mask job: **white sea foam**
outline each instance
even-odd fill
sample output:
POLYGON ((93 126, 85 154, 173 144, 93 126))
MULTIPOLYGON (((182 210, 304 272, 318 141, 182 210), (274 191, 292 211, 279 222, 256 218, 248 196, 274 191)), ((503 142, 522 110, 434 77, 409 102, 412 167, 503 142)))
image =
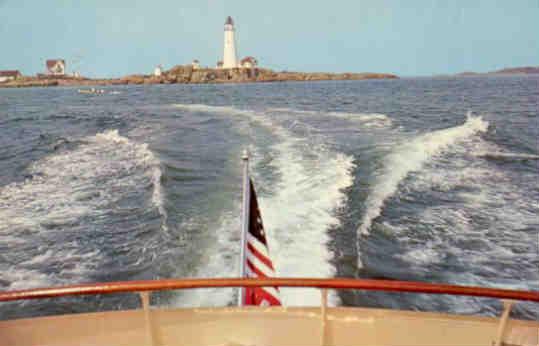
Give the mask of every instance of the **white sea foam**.
MULTIPOLYGON (((194 229, 208 227, 211 231, 210 238, 205 248, 201 249, 201 258, 198 259, 197 267, 191 275, 195 277, 207 278, 230 277, 237 277, 239 272, 239 248, 240 238, 239 238, 241 226, 239 216, 241 212, 240 203, 236 203, 236 206, 231 210, 224 210, 220 216, 216 223, 207 224, 207 220, 189 220, 190 225, 189 228, 194 229)), ((206 307, 225 306, 233 302, 232 300, 237 289, 227 288, 220 288, 216 289, 203 289, 187 290, 180 292, 171 305, 179 307, 206 307)), ((182 229, 186 225, 182 225, 182 229)))
POLYGON ((485 132, 489 124, 480 117, 474 117, 469 113, 466 122, 462 125, 451 128, 435 131, 421 135, 396 146, 392 153, 385 159, 385 165, 383 173, 378 177, 368 196, 366 203, 365 213, 358 231, 359 234, 368 234, 369 230, 374 219, 379 216, 386 200, 396 192, 401 181, 411 172, 420 170, 424 164, 434 156, 439 154, 453 145, 469 137, 481 132, 485 132))
POLYGON ((314 115, 319 114, 319 112, 310 110, 302 110, 284 107, 271 107, 273 108, 269 108, 268 111, 273 112, 286 113, 301 114, 314 115))
POLYGON ((7 185, 0 189, 0 236, 3 240, 14 238, 25 241, 21 242, 9 242, 12 251, 6 256, 21 256, 18 251, 29 257, 18 265, 3 269, 0 263, 0 279, 10 283, 12 287, 31 287, 30 275, 36 278, 47 278, 53 283, 67 273, 77 273, 79 279, 93 271, 100 255, 98 251, 82 247, 75 242, 65 243, 65 237, 58 234, 62 233, 69 234, 79 229, 84 219, 88 217, 100 220, 107 211, 107 206, 114 205, 127 194, 143 190, 144 186, 153 185, 153 192, 151 201, 166 221, 166 213, 163 206, 163 198, 161 190, 159 162, 145 144, 137 144, 118 134, 116 129, 85 138, 75 149, 51 154, 31 165, 26 171, 31 177, 24 181, 7 185), (29 253, 24 247, 35 245, 37 250, 29 253), (69 261, 73 262, 68 269, 61 261, 69 261), (36 261, 40 262, 45 261, 45 265, 35 266, 36 261), (51 274, 43 274, 48 265, 51 274), (53 270, 56 266, 62 267, 60 271, 53 270), (75 261, 79 258, 88 260, 75 261))
POLYGON ((515 160, 539 160, 539 155, 520 153, 493 151, 495 152, 479 152, 475 153, 475 156, 479 157, 496 159, 515 160))
POLYGON ((168 216, 164 204, 164 195, 162 191, 162 187, 161 182, 162 172, 158 164, 154 164, 152 170, 152 181, 153 189, 152 198, 152 202, 157 208, 159 212, 162 217, 162 227, 164 231, 168 231, 167 220, 168 222, 168 216))
MULTIPOLYGON (((389 125, 392 123, 390 118, 386 114, 374 113, 342 112, 332 111, 327 112, 321 111, 301 110, 289 108, 270 108, 266 110, 269 112, 288 113, 302 115, 309 115, 326 116, 344 119, 366 123, 384 125, 389 125)), ((202 104, 173 104, 174 107, 187 110, 193 112, 204 112, 216 114, 239 115, 256 116, 261 113, 255 111, 228 106, 213 106, 202 104)))
POLYGON ((214 106, 202 104, 173 104, 173 107, 186 110, 192 112, 200 112, 216 114, 231 115, 253 114, 257 114, 254 112, 249 110, 239 109, 234 107, 228 106, 214 106))
MULTIPOLYGON (((490 286, 526 289, 532 289, 539 279, 539 273, 535 270, 537 257, 537 238, 537 208, 534 203, 534 196, 528 193, 527 186, 534 184, 534 178, 530 176, 521 176, 517 184, 511 175, 515 172, 495 168, 484 160, 474 160, 470 162, 470 149, 493 146, 478 138, 473 138, 449 160, 440 159, 431 161, 408 182, 403 197, 404 202, 409 198, 434 198, 432 206, 425 206, 416 210, 417 214, 410 219, 405 214, 393 221, 396 227, 384 221, 384 226, 389 227, 402 250, 392 256, 404 262, 416 273, 429 273, 442 267, 454 267, 454 269, 442 270, 439 274, 444 276, 444 281, 467 285, 490 286), (440 185, 443 181, 444 193, 437 196, 436 192, 440 185), (452 200, 446 202, 446 198, 457 199, 458 203, 452 200), (420 228, 415 220, 420 220, 420 228), (428 230, 425 234, 419 230, 428 230), (505 268, 500 272, 500 265, 505 268), (467 273, 461 272, 464 267, 467 273)), ((463 301, 456 301, 452 304, 460 311, 464 307, 463 301)))
POLYGON ((356 120, 362 122, 378 122, 387 125, 391 124, 391 119, 387 115, 378 113, 358 113, 336 112, 328 112, 327 115, 335 117, 342 118, 350 120, 356 120))
MULTIPOLYGON (((420 208, 406 208, 410 214, 391 213, 383 222, 384 229, 391 229, 391 236, 398 240, 399 250, 390 256, 399 261, 417 275, 436 272, 443 277, 443 281, 459 284, 527 289, 533 289, 539 281, 539 273, 535 269, 537 265, 537 207, 536 196, 528 190, 536 185, 536 175, 523 173, 492 164, 486 160, 479 159, 477 153, 500 153, 502 148, 484 138, 472 135, 448 149, 451 155, 439 155, 426 161, 419 170, 409 175, 405 186, 399 189, 400 205, 422 203, 420 208), (424 205, 425 200, 432 201, 432 205, 424 205)), ((470 310, 469 301, 456 300, 450 304, 458 311, 470 310)), ((471 307, 471 311, 479 308, 471 307)))
POLYGON ((301 110, 289 108, 270 108, 269 111, 282 113, 286 113, 304 115, 326 116, 344 119, 364 123, 368 126, 378 125, 379 126, 386 126, 392 123, 391 119, 385 114, 377 113, 346 112, 330 111, 329 112, 321 111, 301 110))
MULTIPOLYGON (((352 184, 351 171, 353 167, 352 158, 342 154, 324 153, 316 163, 305 163, 301 158, 301 154, 289 140, 274 146, 279 152, 275 163, 282 175, 282 179, 271 196, 261 196, 260 204, 265 224, 269 232, 270 251, 274 254, 277 275, 284 277, 302 276, 313 277, 333 277, 336 269, 329 263, 333 255, 326 246, 329 241, 328 228, 338 225, 339 221, 334 215, 334 210, 344 203, 343 189, 352 184)), ((315 290, 282 289, 283 299, 287 305, 308 305, 319 304, 320 300, 319 292, 315 290)))
MULTIPOLYGON (((258 145, 251 159, 256 186, 270 187, 270 193, 259 193, 259 201, 264 224, 267 231, 269 251, 274 262, 277 276, 331 277, 335 275, 335 269, 331 263, 332 254, 326 245, 329 241, 328 230, 339 223, 334 211, 345 201, 344 189, 353 183, 352 170, 354 165, 352 157, 328 150, 319 144, 313 146, 309 138, 297 137, 282 125, 266 113, 233 108, 201 105, 176 105, 183 109, 234 116, 262 126, 273 134, 276 138, 268 149, 258 145), (268 150, 272 159, 269 164, 280 178, 277 184, 272 186, 255 170, 271 168, 258 166, 260 155, 268 150)), ((222 219, 215 232, 218 236, 218 242, 206 264, 199 270, 205 276, 218 276, 237 275, 237 253, 231 254, 231 249, 236 249, 239 240, 236 231, 239 227, 239 209, 224 212, 222 219)), ((320 293, 316 290, 282 288, 280 294, 285 305, 316 305, 320 303, 320 293)), ((230 302, 230 292, 209 300, 204 292, 190 293, 189 304, 201 303, 215 306, 216 298, 221 304, 230 302)), ((334 305, 338 297, 332 294, 330 297, 334 305)))
POLYGON ((431 257, 426 262, 410 255, 420 251, 429 254, 447 254, 459 259, 460 263, 465 263, 468 272, 466 276, 447 273, 449 282, 472 285, 495 285, 500 287, 530 289, 529 284, 539 280, 539 274, 534 270, 537 257, 537 247, 529 245, 537 242, 537 234, 527 227, 537 223, 537 214, 530 209, 532 202, 527 194, 505 180, 502 175, 491 180, 484 179, 479 182, 474 182, 475 176, 470 176, 468 188, 480 191, 481 198, 467 200, 465 204, 434 206, 421 211, 420 218, 432 231, 431 236, 436 240, 413 245, 403 259, 417 266, 427 265, 437 261, 431 257), (516 203, 505 193, 514 191, 518 196, 516 203), (508 263, 503 271, 499 272, 499 264, 508 263), (489 227, 479 226, 488 219, 489 227), (529 282, 522 282, 521 277, 529 278, 529 282))

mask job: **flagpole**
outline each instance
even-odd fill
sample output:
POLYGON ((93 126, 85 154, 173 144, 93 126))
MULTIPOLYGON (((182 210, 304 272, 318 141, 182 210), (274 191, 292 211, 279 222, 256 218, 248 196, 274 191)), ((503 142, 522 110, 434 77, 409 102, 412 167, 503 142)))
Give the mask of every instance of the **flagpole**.
MULTIPOLYGON (((242 222, 241 237, 240 262, 240 277, 243 278, 246 276, 245 265, 245 261, 246 235, 248 231, 249 223, 250 192, 249 165, 249 155, 247 150, 244 150, 242 155, 243 167, 243 192, 242 215, 241 224, 242 222)), ((241 287, 239 289, 238 302, 238 306, 243 306, 244 299, 245 295, 245 288, 241 287)))

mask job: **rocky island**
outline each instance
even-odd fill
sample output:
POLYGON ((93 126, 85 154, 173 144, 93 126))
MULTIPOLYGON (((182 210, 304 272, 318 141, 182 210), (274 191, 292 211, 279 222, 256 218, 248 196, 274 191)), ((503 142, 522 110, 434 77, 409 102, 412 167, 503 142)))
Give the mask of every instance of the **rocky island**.
POLYGON ((263 68, 237 68, 225 69, 203 68, 196 69, 189 65, 177 65, 159 76, 151 75, 131 75, 119 78, 106 79, 63 76, 52 76, 44 75, 28 77, 24 76, 0 84, 0 87, 70 86, 124 85, 129 84, 177 84, 232 83, 275 82, 296 81, 348 80, 379 79, 393 79, 399 77, 393 74, 377 73, 320 73, 290 72, 286 71, 278 72, 263 68))
POLYGON ((457 76, 467 76, 490 75, 501 75, 524 74, 539 74, 539 66, 528 66, 524 67, 520 67, 506 68, 498 70, 481 73, 479 72, 473 72, 469 71, 458 73, 457 76))

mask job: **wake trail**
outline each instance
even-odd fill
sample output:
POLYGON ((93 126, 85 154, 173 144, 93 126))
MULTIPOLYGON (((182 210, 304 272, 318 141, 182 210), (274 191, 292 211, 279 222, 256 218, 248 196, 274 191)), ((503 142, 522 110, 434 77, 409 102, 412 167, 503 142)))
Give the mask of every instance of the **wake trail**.
MULTIPOLYGON (((7 185, 0 189, 0 243, 10 243, 10 250, 6 257, 17 257, 18 265, 4 267, 0 262, 0 282, 8 282, 11 289, 50 285, 70 276, 76 277, 77 281, 95 272, 104 256, 103 249, 93 243, 84 246, 81 242, 89 231, 94 239, 98 230, 103 231, 111 212, 110 206, 115 206, 114 211, 123 199, 139 196, 143 197, 143 187, 153 186, 151 202, 158 211, 166 229, 166 212, 163 206, 163 195, 160 183, 161 172, 158 160, 145 144, 135 143, 120 135, 117 130, 110 130, 85 138, 73 149, 53 153, 30 165, 25 172, 29 177, 24 181, 7 185)), ((144 210, 146 206, 141 206, 130 210, 144 210)), ((126 222, 114 218, 113 222, 126 222)))
MULTIPOLYGON (((284 277, 300 276, 313 277, 334 277, 336 270, 331 262, 333 255, 327 245, 330 240, 328 231, 331 227, 338 226, 340 221, 335 215, 335 210, 344 204, 346 197, 343 190, 352 184, 353 157, 327 149, 320 143, 313 145, 309 138, 299 137, 286 128, 268 112, 247 110, 226 106, 188 105, 175 105, 179 108, 194 112, 202 112, 233 116, 241 122, 247 121, 252 125, 260 126, 272 134, 273 140, 268 144, 254 143, 250 163, 251 171, 258 194, 261 211, 268 237, 269 251, 276 268, 276 275, 284 277), (269 169, 277 174, 277 182, 269 182, 259 170, 267 171, 269 169), (265 154, 271 157, 270 161, 263 160, 260 156, 265 154), (269 191, 264 193, 261 187, 269 187, 269 191)), ((232 211, 223 211, 223 219, 215 232, 218 236, 218 244, 211 251, 211 261, 200 268, 199 273, 217 272, 218 276, 237 275, 237 255, 239 255, 239 237, 230 236, 231 231, 239 233, 239 208, 232 211), (225 258, 230 249, 238 249, 238 254, 231 259, 225 258)), ((307 306, 320 304, 320 294, 315 290, 282 288, 281 297, 285 305, 300 305, 307 306)), ((200 293, 188 299, 191 303, 204 299, 200 293)), ((230 302, 230 292, 227 299, 222 297, 221 305, 230 302)), ((206 304, 215 305, 216 301, 206 301, 206 304)), ((337 300, 336 295, 331 295, 333 303, 337 300)))
POLYGON ((392 124, 392 121, 387 115, 379 113, 372 113, 350 112, 328 111, 323 111, 301 110, 290 108, 270 108, 269 111, 273 112, 282 113, 286 113, 300 115, 308 115, 317 116, 338 118, 356 122, 363 123, 367 126, 388 126, 392 124))
POLYGON ((385 201, 393 195, 397 190, 399 185, 407 176, 411 172, 421 170, 424 164, 433 157, 441 153, 457 143, 478 133, 486 132, 489 124, 480 117, 471 115, 469 112, 465 123, 459 126, 435 131, 421 135, 413 139, 396 146, 394 150, 386 158, 383 172, 376 180, 373 186, 366 201, 365 213, 358 229, 358 235, 368 235, 373 221, 381 214, 385 201))

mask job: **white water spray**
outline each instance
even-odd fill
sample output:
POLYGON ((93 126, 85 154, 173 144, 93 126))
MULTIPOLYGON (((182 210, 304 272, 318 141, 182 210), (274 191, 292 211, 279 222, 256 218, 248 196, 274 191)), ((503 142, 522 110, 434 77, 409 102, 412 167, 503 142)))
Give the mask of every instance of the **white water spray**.
POLYGON ((396 146, 395 150, 386 158, 384 171, 377 179, 367 198, 365 212, 362 222, 358 230, 358 234, 367 235, 373 221, 379 216, 383 208, 385 201, 396 192, 401 181, 411 172, 420 170, 424 164, 434 156, 442 152, 452 145, 477 133, 486 132, 488 128, 488 122, 484 121, 481 117, 475 117, 468 113, 466 122, 462 125, 451 128, 434 131, 426 134, 421 135, 411 140, 396 146))

